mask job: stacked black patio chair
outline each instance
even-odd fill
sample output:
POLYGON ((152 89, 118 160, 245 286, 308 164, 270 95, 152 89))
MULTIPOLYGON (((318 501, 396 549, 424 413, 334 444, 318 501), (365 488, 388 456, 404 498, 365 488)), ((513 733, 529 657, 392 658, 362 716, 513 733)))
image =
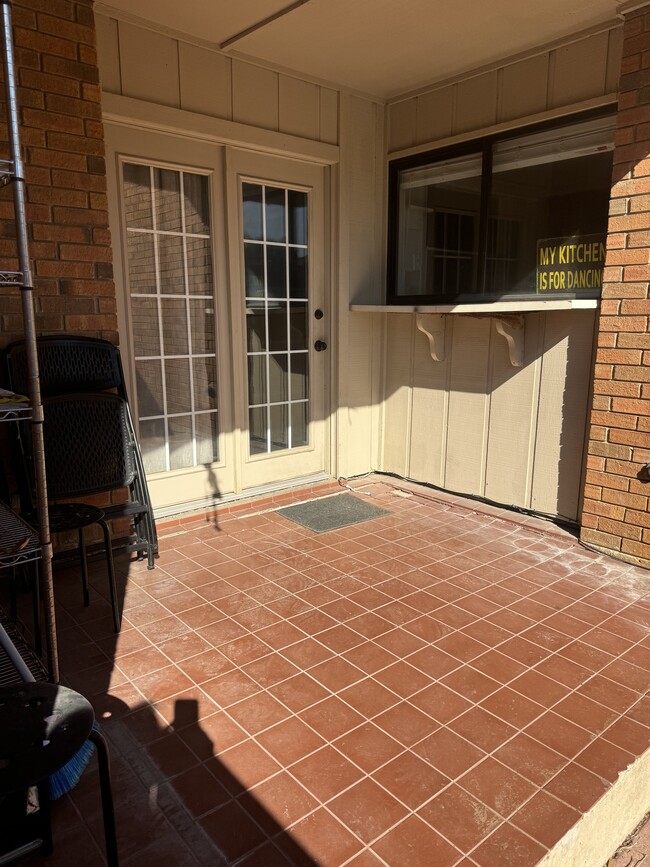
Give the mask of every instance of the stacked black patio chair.
MULTIPOLYGON (((60 410, 64 399, 63 410, 68 412, 69 422, 66 444, 65 425, 57 429, 57 460, 46 455, 47 473, 56 473, 57 462, 62 466, 65 461, 62 449, 69 447, 73 453, 81 447, 94 451, 98 460, 104 456, 114 471, 95 474, 95 484, 91 478, 78 479, 79 486, 69 479, 67 487, 76 493, 57 493, 57 497, 80 496, 84 487, 84 494, 126 487, 129 495, 127 502, 111 504, 101 508, 105 521, 126 517, 133 523, 134 535, 127 547, 128 551, 137 553, 139 560, 146 557, 148 568, 153 568, 158 549, 156 527, 141 454, 130 409, 119 349, 108 341, 85 337, 52 336, 38 338, 37 345, 41 393, 44 399, 46 433, 48 424, 48 406, 51 415, 60 410), (119 436, 107 439, 99 428, 107 413, 120 419, 119 436), (85 424, 86 433, 80 436, 79 424, 85 424), (102 450, 109 452, 101 456, 99 440, 102 450)), ((27 388, 27 364, 25 343, 21 341, 9 345, 5 351, 9 384, 16 393, 24 393, 27 388)), ((63 483, 57 490, 61 491, 66 487, 63 483)))

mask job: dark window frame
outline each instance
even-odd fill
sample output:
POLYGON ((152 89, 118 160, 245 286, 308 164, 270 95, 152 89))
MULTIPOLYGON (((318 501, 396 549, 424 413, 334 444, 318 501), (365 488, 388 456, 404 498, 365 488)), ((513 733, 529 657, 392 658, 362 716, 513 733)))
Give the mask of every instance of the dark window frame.
POLYGON ((405 157, 389 160, 388 167, 387 285, 387 304, 393 306, 424 306, 476 304, 490 305, 504 302, 556 300, 569 300, 579 297, 570 292, 546 293, 542 296, 534 293, 502 295, 498 297, 484 294, 487 265, 489 212, 492 184, 492 162, 494 145, 499 142, 555 129, 559 132, 564 127, 605 117, 615 117, 616 105, 602 107, 516 128, 466 141, 455 145, 443 146, 405 157), (479 212, 476 284, 471 293, 462 296, 431 294, 405 295, 396 293, 398 266, 400 173, 405 170, 421 168, 447 160, 470 155, 481 155, 481 178, 479 212))

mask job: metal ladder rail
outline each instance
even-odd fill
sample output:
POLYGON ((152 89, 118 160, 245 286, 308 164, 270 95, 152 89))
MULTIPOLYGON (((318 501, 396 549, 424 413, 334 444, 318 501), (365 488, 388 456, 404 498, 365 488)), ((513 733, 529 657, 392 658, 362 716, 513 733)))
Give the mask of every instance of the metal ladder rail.
POLYGON ((39 539, 42 553, 40 574, 41 596, 44 606, 44 627, 49 679, 56 684, 59 680, 59 670, 52 569, 52 545, 50 536, 43 436, 43 414, 38 367, 32 276, 29 255, 26 209, 25 181, 20 145, 19 119, 16 76, 12 29, 11 0, 0 0, 2 10, 0 38, 5 78, 5 89, 10 161, 4 161, 0 167, 3 184, 12 183, 19 267, 19 272, 0 272, 0 284, 18 286, 20 290, 29 382, 29 395, 32 413, 31 423, 39 528, 39 539))

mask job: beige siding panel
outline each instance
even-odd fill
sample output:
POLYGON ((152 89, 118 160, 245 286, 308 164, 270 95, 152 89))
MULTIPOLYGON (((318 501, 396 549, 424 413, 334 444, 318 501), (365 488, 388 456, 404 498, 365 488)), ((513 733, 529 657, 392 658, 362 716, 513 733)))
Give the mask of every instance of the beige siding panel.
POLYGON ((122 75, 122 95, 173 107, 180 108, 180 93, 178 59, 178 43, 175 39, 123 22, 119 22, 119 45, 122 75))
POLYGON ((373 341, 373 329, 380 326, 377 317, 372 314, 355 313, 349 316, 348 327, 348 343, 346 355, 346 363, 347 409, 342 409, 344 416, 343 422, 348 426, 346 453, 343 457, 349 475, 356 475, 368 472, 372 469, 373 439, 374 433, 372 425, 373 341))
POLYGON ((621 70, 621 65, 623 42, 623 27, 610 31, 609 36, 607 65, 606 82, 606 93, 613 93, 617 92, 621 70))
POLYGON ((452 132, 455 89, 452 85, 417 97, 416 120, 416 144, 431 142, 450 136, 452 132))
POLYGON ((331 144, 338 144, 339 136, 339 98, 337 92, 328 88, 320 87, 320 130, 319 139, 323 142, 331 144))
POLYGON ((505 67, 502 71, 499 92, 498 122, 501 122, 545 111, 546 107, 548 80, 548 54, 542 54, 505 67))
POLYGON ((232 71, 233 93, 233 121, 263 128, 278 130, 278 74, 269 70, 233 59, 232 71))
POLYGON ((488 400, 487 396, 492 319, 458 316, 453 318, 453 337, 451 355, 449 410, 445 487, 455 491, 484 494, 486 433, 488 400))
POLYGON ((372 102, 356 97, 350 97, 350 126, 346 148, 348 161, 349 243, 349 279, 350 303, 372 303, 379 286, 379 271, 382 254, 378 244, 377 220, 381 218, 377 201, 377 172, 384 163, 378 153, 377 126, 377 108, 372 102))
POLYGON ((551 68, 549 95, 549 108, 555 107, 603 95, 605 91, 609 35, 607 31, 554 50, 551 68))
POLYGON ((317 140, 319 133, 319 88, 315 85, 289 76, 279 75, 279 130, 284 133, 296 135, 313 140, 317 140))
MULTIPOLYGON (((449 405, 447 388, 450 365, 449 352, 442 361, 434 361, 431 356, 427 336, 415 329, 414 340, 413 386, 410 461, 410 476, 415 479, 441 486, 444 480, 444 464, 446 453, 447 414, 449 405)), ((452 329, 451 316, 442 316, 444 326, 449 334, 452 329)))
POLYGON ((179 47, 180 85, 181 109, 230 120, 232 120, 231 59, 216 52, 186 43, 180 42, 179 47))
POLYGON ((493 71, 485 74, 473 77, 461 82, 457 86, 454 133, 459 133, 471 130, 476 130, 493 125, 496 121, 497 89, 497 72, 493 71))
POLYGON ((590 311, 547 312, 543 345, 538 422, 533 473, 533 492, 531 504, 533 509, 575 520, 578 516, 580 485, 590 383, 592 349, 594 334, 594 312, 590 311))
POLYGON ((412 146, 416 141, 416 99, 412 98, 390 105, 388 109, 388 148, 389 152, 412 146))
POLYGON ((393 472, 405 477, 409 475, 409 465, 412 391, 411 384, 414 317, 407 315, 388 315, 388 321, 386 345, 389 349, 386 365, 386 377, 384 411, 384 444, 382 469, 388 472, 393 472))
POLYGON ((544 314, 530 314, 525 317, 524 344, 524 365, 520 369, 512 366, 505 337, 493 333, 493 360, 490 385, 490 410, 486 468, 485 496, 498 502, 529 507, 532 477, 532 449, 534 444, 539 384, 541 326, 544 314))
POLYGON ((119 60, 119 45, 118 24, 116 20, 97 14, 95 18, 99 73, 102 89, 107 92, 121 94, 121 84, 119 60))

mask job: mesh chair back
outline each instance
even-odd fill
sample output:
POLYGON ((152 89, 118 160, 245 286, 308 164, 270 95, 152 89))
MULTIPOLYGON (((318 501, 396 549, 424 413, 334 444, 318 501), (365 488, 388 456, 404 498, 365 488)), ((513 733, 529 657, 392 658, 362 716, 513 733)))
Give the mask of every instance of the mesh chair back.
POLYGON ((111 490, 131 484, 137 472, 128 425, 126 402, 118 396, 108 393, 81 393, 47 398, 43 401, 45 454, 49 496, 53 499, 71 498, 111 490))
MULTIPOLYGON (((109 389, 117 389, 120 396, 126 398, 119 351, 111 342, 92 338, 51 336, 38 338, 37 347, 41 393, 43 397, 74 392, 103 391, 109 389)), ((9 345, 6 350, 9 379, 12 389, 18 393, 29 394, 25 343, 21 341, 9 345)))

